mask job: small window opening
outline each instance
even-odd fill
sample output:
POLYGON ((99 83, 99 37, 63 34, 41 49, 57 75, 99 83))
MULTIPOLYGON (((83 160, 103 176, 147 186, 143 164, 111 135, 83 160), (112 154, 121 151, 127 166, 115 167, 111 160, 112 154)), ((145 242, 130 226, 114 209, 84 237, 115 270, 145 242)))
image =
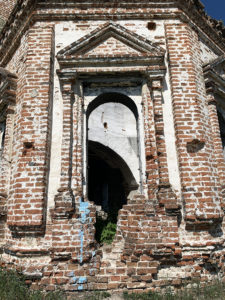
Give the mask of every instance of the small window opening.
POLYGON ((4 147, 5 139, 5 126, 6 128, 5 124, 6 126, 5 122, 0 122, 0 150, 2 154, 2 152, 4 147))
POLYGON ((27 155, 27 153, 32 152, 30 151, 34 150, 34 142, 24 142, 23 145, 24 143, 23 154, 23 155, 27 155))
POLYGON ((29 149, 34 148, 33 142, 24 142, 24 147, 25 149, 29 149))
POLYGON ((147 27, 149 30, 153 30, 152 31, 156 29, 156 23, 154 22, 149 22, 147 23, 147 27))

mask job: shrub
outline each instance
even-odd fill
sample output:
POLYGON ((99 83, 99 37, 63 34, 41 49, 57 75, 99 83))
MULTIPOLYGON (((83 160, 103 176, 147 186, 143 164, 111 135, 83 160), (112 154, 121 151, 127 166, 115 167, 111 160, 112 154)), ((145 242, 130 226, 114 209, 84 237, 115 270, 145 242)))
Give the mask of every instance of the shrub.
POLYGON ((104 220, 100 217, 97 217, 96 220, 95 229, 96 227, 96 233, 95 237, 98 242, 102 243, 111 244, 114 238, 116 231, 117 226, 115 222, 111 221, 111 218, 106 218, 108 219, 104 220))
POLYGON ((62 292, 57 291, 55 292, 50 292, 46 293, 39 291, 34 291, 30 289, 29 288, 26 284, 25 281, 25 277, 22 275, 13 270, 9 270, 1 268, 0 269, 0 300, 53 300, 57 299, 58 300, 62 300, 66 299, 62 292))
POLYGON ((114 238, 116 231, 116 224, 115 224, 111 222, 109 222, 109 224, 108 222, 104 228, 103 228, 100 240, 103 244, 104 243, 111 244, 114 238))

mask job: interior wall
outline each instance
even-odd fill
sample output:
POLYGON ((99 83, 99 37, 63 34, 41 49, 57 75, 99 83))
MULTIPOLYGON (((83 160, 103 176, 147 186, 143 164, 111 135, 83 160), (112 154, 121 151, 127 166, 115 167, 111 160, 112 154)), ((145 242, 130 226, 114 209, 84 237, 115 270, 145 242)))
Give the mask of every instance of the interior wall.
POLYGON ((97 107, 90 115, 88 122, 88 140, 94 141, 100 143, 116 152, 127 164, 131 171, 136 181, 130 183, 133 185, 139 184, 140 180, 139 161, 139 155, 137 139, 137 124, 136 119, 132 111, 127 107, 123 104, 119 103, 108 102, 110 103, 105 103, 97 107))

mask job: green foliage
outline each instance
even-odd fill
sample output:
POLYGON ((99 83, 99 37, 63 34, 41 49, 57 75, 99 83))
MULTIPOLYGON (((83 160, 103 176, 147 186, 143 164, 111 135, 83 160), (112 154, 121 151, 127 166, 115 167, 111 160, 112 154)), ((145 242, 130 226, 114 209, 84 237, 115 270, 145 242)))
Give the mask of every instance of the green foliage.
POLYGON ((96 230, 96 234, 95 237, 98 242, 102 243, 111 244, 114 238, 116 231, 117 226, 115 222, 111 221, 111 218, 109 217, 105 220, 104 220, 100 217, 96 217, 96 222, 95 226, 96 230))
POLYGON ((137 294, 133 293, 132 294, 128 294, 128 292, 124 292, 123 295, 124 299, 127 300, 145 300, 150 299, 157 300, 161 300, 161 296, 157 293, 150 292, 146 293, 137 294))
MULTIPOLYGON (((219 280, 203 286, 198 282, 189 282, 188 285, 181 290, 174 292, 169 288, 167 289, 165 293, 152 292, 150 291, 147 293, 136 293, 128 294, 128 292, 124 292, 123 295, 124 300, 213 300, 225 300, 225 284, 219 280)), ((20 275, 15 271, 0 268, 0 300, 66 300, 66 296, 60 291, 46 293, 39 291, 33 291, 26 285, 24 276, 20 275)), ((110 297, 109 293, 105 291, 97 291, 84 294, 82 299, 89 300, 102 300, 110 297)), ((70 299, 77 299, 77 295, 75 298, 70 299)))
POLYGON ((169 288, 164 294, 162 293, 152 292, 136 294, 136 293, 129 294, 126 292, 122 293, 125 300, 213 300, 211 299, 218 300, 224 300, 225 298, 225 284, 219 281, 216 281, 205 286, 201 286, 200 283, 192 283, 188 288, 187 286, 183 289, 176 292, 172 292, 169 288))
POLYGON ((88 294, 90 295, 85 296, 84 300, 102 300, 106 298, 110 297, 110 293, 103 291, 104 292, 96 291, 95 292, 88 294))
POLYGON ((14 271, 1 269, 0 272, 0 300, 14 299, 23 300, 29 299, 27 286, 25 285, 25 281, 23 277, 21 276, 17 276, 17 275, 14 271))
POLYGON ((57 300, 55 299, 60 300, 66 300, 66 296, 64 296, 62 292, 58 291, 52 292, 44 293, 40 291, 30 291, 30 298, 27 299, 32 300, 57 300))
POLYGON ((29 289, 25 282, 25 277, 21 275, 19 275, 16 271, 3 269, 4 268, 0 268, 0 300, 53 300, 57 299, 58 300, 62 300, 66 299, 61 292, 55 291, 57 292, 42 293, 44 292, 37 291, 33 291, 29 289))
POLYGON ((116 227, 117 227, 115 223, 109 222, 108 222, 104 228, 103 228, 100 240, 103 243, 111 244, 114 238, 116 231, 116 227))

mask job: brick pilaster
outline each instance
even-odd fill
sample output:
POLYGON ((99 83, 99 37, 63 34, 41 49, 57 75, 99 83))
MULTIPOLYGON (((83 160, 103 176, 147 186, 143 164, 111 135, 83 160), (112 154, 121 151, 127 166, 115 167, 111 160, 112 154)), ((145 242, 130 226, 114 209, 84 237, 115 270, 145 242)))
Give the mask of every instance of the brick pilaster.
POLYGON ((14 228, 19 227, 29 231, 32 228, 43 227, 45 220, 45 215, 47 182, 49 163, 49 155, 51 124, 52 90, 52 79, 54 32, 52 25, 44 24, 46 25, 37 24, 29 29, 27 51, 24 55, 26 57, 25 66, 24 78, 19 81, 17 100, 17 109, 15 117, 12 170, 9 203, 8 224, 14 228))
POLYGON ((155 131, 156 139, 157 155, 158 165, 159 181, 158 190, 157 196, 159 204, 164 205, 167 212, 173 213, 179 209, 176 196, 171 187, 169 180, 169 176, 168 169, 166 148, 164 130, 164 125, 162 104, 163 100, 162 94, 163 82, 163 77, 159 78, 151 79, 151 92, 153 104, 154 116, 155 131))
POLYGON ((83 194, 82 191, 82 172, 83 168, 82 161, 82 123, 83 114, 82 110, 83 100, 81 94, 80 96, 79 82, 76 82, 76 73, 65 74, 58 72, 60 78, 62 91, 63 103, 63 132, 62 137, 61 160, 60 187, 55 197, 55 208, 52 212, 54 218, 67 218, 72 216, 75 211, 75 202, 79 202, 83 194))
MULTIPOLYGON (((0 206, 3 206, 2 202, 5 202, 8 196, 9 187, 10 181, 10 168, 11 160, 12 144, 13 132, 14 118, 16 95, 16 91, 17 83, 16 76, 10 73, 4 69, 0 67, 0 107, 1 109, 0 122, 3 122, 5 125, 4 136, 3 149, 1 149, 0 160, 0 206)), ((0 215, 1 213, 1 207, 0 209, 0 215)))
POLYGON ((145 82, 143 86, 142 92, 143 106, 144 126, 145 138, 145 144, 146 166, 146 179, 148 194, 148 198, 151 204, 156 205, 157 201, 157 189, 159 181, 158 167, 157 158, 157 152, 155 136, 154 117, 153 108, 153 104, 151 96, 149 83, 145 82))
POLYGON ((74 93, 74 82, 75 78, 73 75, 65 78, 61 78, 61 85, 63 101, 63 127, 61 153, 61 162, 60 183, 60 187, 55 197, 55 208, 52 212, 53 218, 66 218, 71 217, 74 212, 75 205, 75 201, 74 196, 71 185, 72 177, 72 155, 74 142, 73 135, 75 134, 74 129, 74 119, 73 121, 74 113, 73 109, 75 104, 74 93))
POLYGON ((220 195, 218 188, 218 183, 214 176, 216 171, 214 165, 213 144, 210 138, 211 135, 205 99, 205 87, 203 83, 203 71, 201 68, 201 63, 200 48, 197 33, 192 30, 188 25, 176 23, 165 25, 168 52, 173 103, 173 108, 176 138, 176 143, 178 155, 185 214, 186 223, 191 225, 194 224, 211 224, 212 221, 221 220, 220 195))
POLYGON ((74 88, 74 101, 72 117, 73 118, 72 123, 73 121, 73 137, 72 160, 72 178, 71 187, 74 192, 75 195, 79 197, 83 195, 82 187, 83 181, 83 145, 83 125, 84 127, 83 121, 84 123, 83 116, 83 106, 82 87, 79 81, 77 79, 77 81, 74 88))
MULTIPOLYGON (((210 122, 211 126, 213 143, 214 149, 215 158, 217 166, 218 174, 220 182, 222 192, 223 196, 224 199, 225 193, 225 163, 223 153, 222 143, 221 139, 220 130, 217 112, 217 103, 215 97, 212 93, 208 93, 207 97, 208 99, 208 105, 210 122)), ((223 199, 222 204, 223 210, 225 207, 225 200, 223 199)))
POLYGON ((166 149, 164 131, 164 127, 162 103, 162 88, 163 74, 157 75, 158 76, 149 73, 147 77, 148 84, 146 93, 143 96, 147 106, 145 109, 145 118, 148 124, 145 124, 147 136, 146 137, 146 166, 148 190, 149 199, 152 199, 155 204, 159 204, 165 206, 167 213, 173 213, 179 209, 179 206, 177 202, 176 196, 172 190, 169 180, 166 149))

